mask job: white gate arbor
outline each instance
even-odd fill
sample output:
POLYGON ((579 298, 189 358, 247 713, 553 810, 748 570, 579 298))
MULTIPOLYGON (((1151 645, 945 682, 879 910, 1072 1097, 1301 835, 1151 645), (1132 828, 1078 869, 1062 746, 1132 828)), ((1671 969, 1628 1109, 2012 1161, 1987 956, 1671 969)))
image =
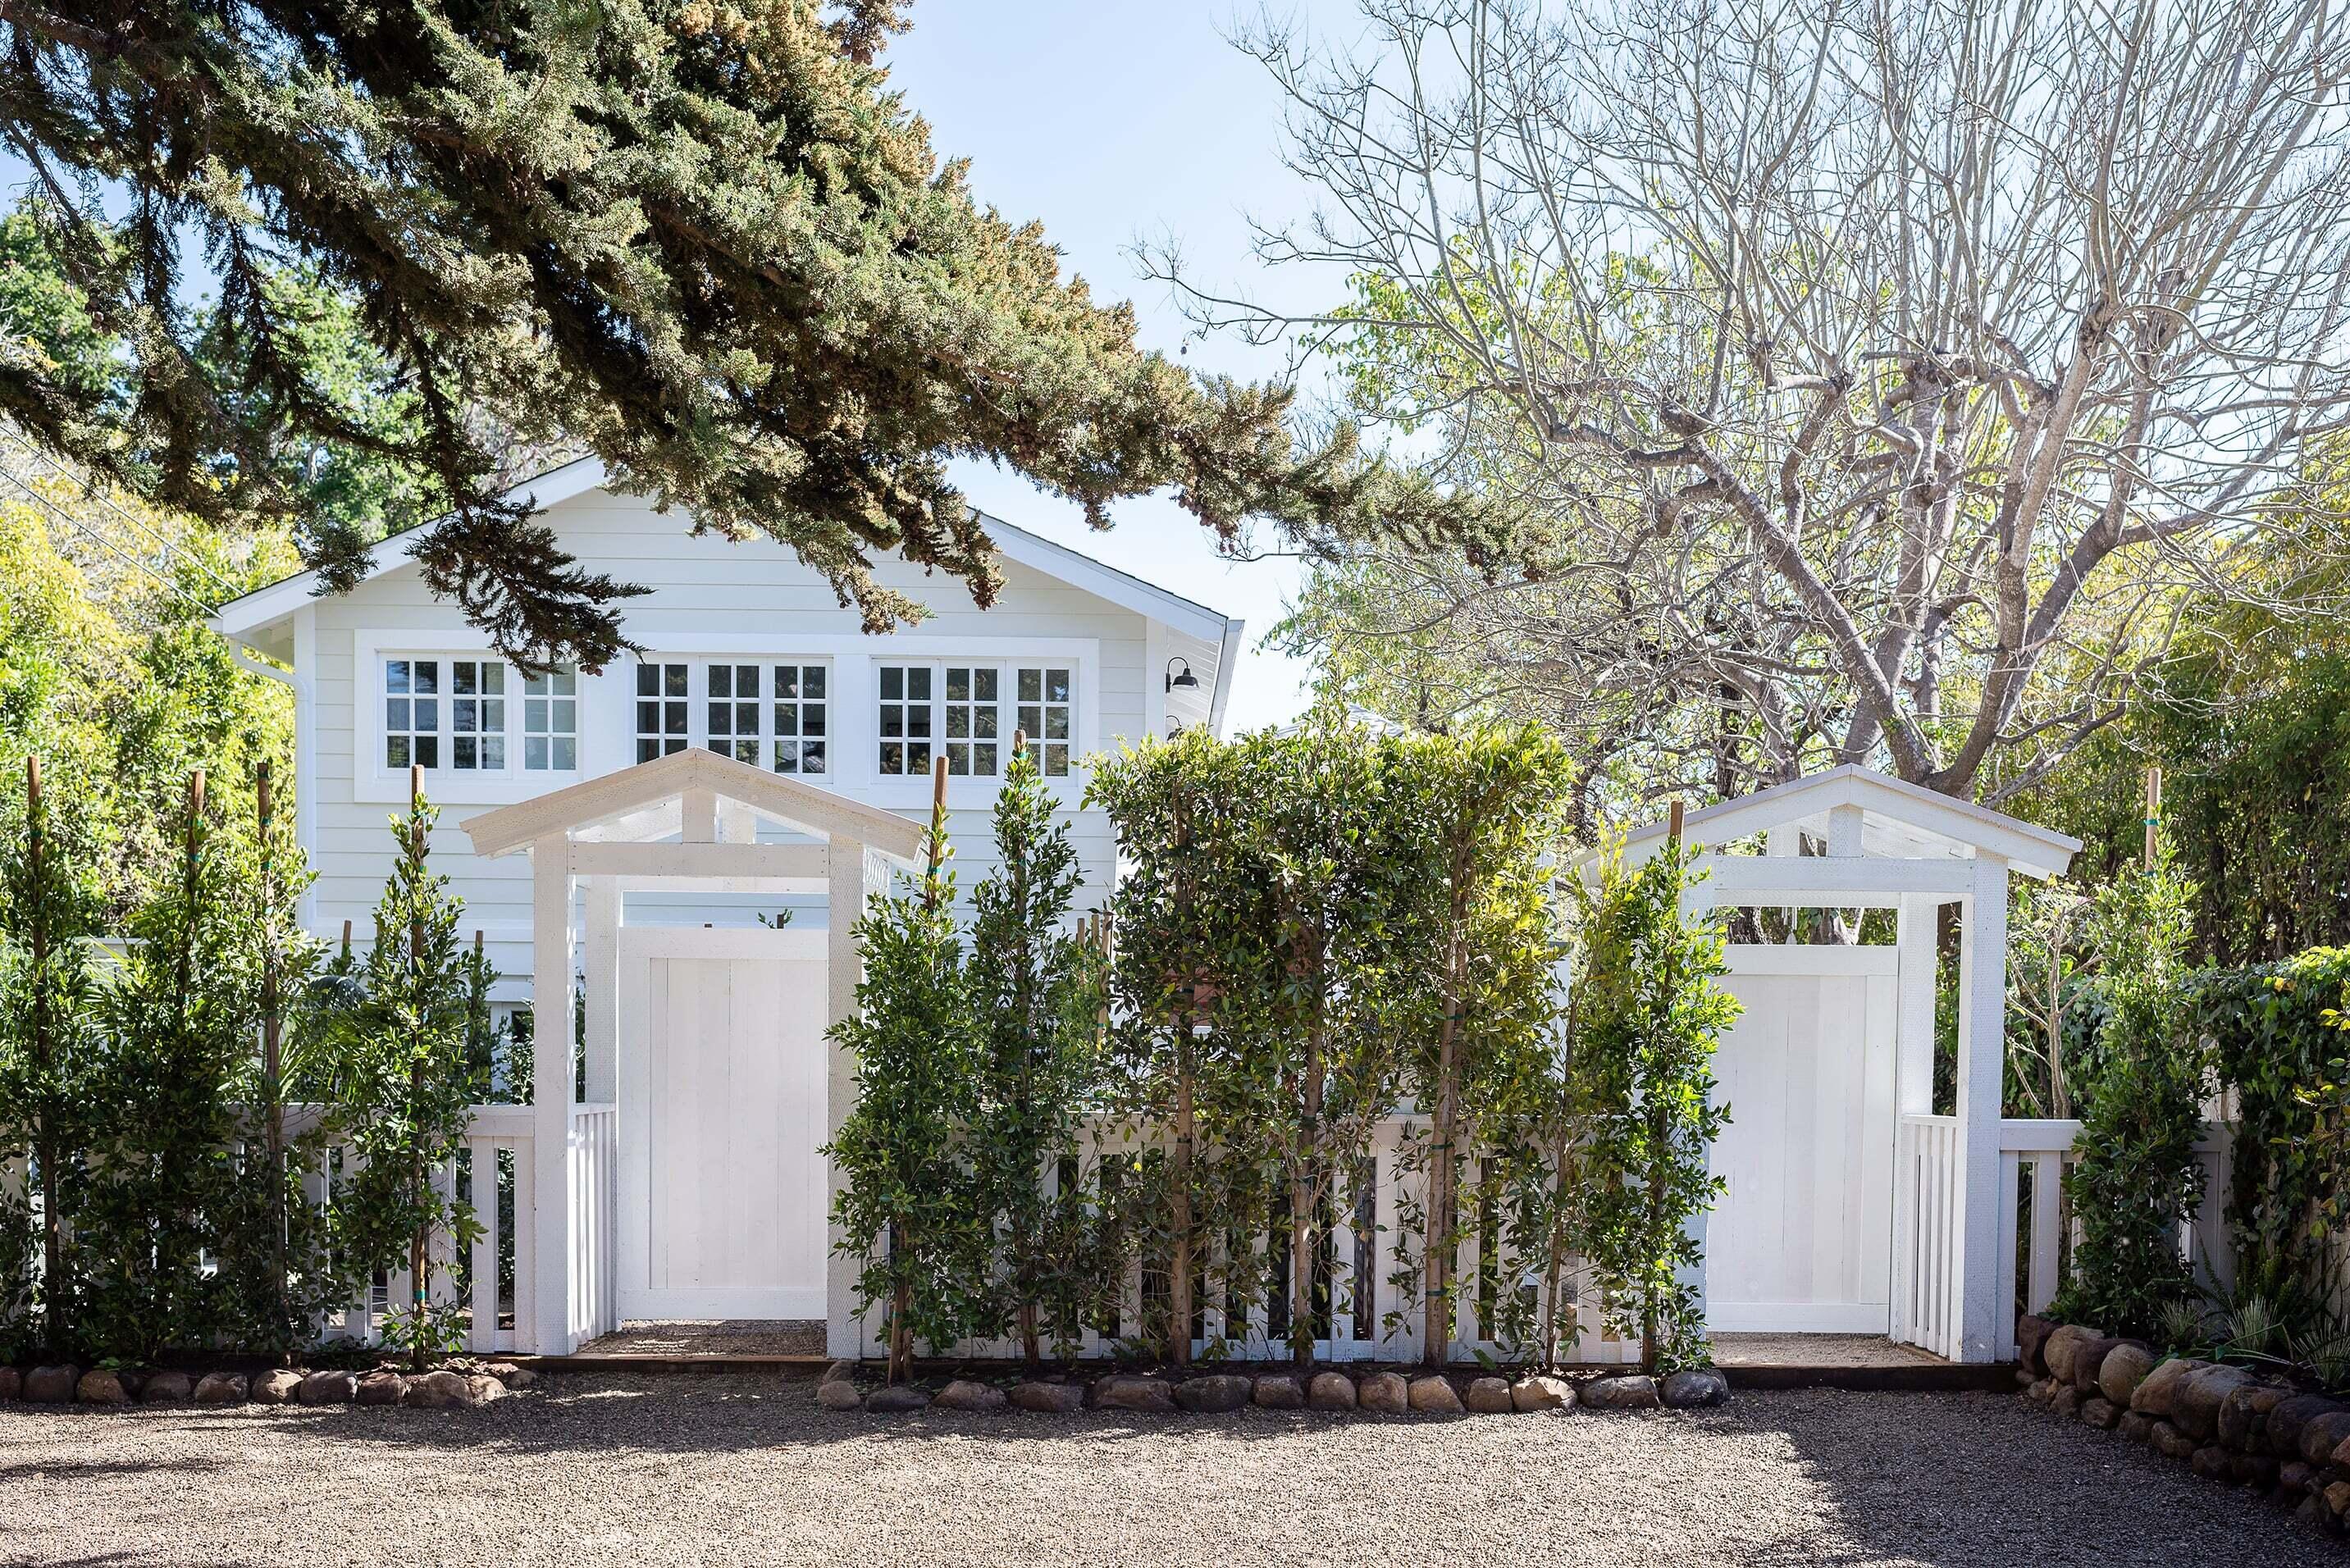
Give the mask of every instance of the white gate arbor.
MULTIPOLYGON (((1897 942, 1889 949, 1797 943, 1731 947, 1729 987, 1748 1007, 1716 1061, 1732 1120, 1713 1150, 1713 1168, 1731 1188, 1711 1222, 1705 1297, 1713 1327, 1782 1332, 1882 1332, 1958 1362, 2002 1360, 2013 1353, 2018 1161, 2002 1118, 2010 878, 2061 876, 2079 845, 2076 839, 1850 764, 1690 814, 1682 829, 1706 877, 1684 896, 1687 908, 1888 909, 1897 911, 1897 942), (1960 909, 1955 1114, 1934 1115, 1933 1085, 1938 915, 1953 903, 1960 909)), ((1637 863, 1660 849, 1669 828, 1657 822, 1630 835, 1626 857, 1637 863)))
POLYGON ((869 896, 920 853, 923 830, 905 818, 706 751, 690 749, 472 817, 463 824, 478 855, 528 854, 533 867, 535 1059, 530 1218, 516 1215, 536 1260, 529 1324, 516 1323, 518 1347, 560 1355, 618 1325, 624 1303, 685 1316, 792 1316, 821 1298, 834 1346, 855 1345, 853 1265, 834 1251, 828 1220, 838 1180, 813 1150, 835 1133, 852 1105, 853 1063, 823 1036, 853 1010, 863 955, 853 928, 869 896), (826 895, 826 930, 635 930, 621 924, 627 891, 826 895), (585 1095, 575 1095, 573 979, 585 939, 585 1095), (762 821, 786 830, 786 841, 758 842, 762 821), (691 1227, 656 1231, 660 1215, 691 1217, 691 1227), (821 1237, 821 1262, 806 1256, 821 1237))

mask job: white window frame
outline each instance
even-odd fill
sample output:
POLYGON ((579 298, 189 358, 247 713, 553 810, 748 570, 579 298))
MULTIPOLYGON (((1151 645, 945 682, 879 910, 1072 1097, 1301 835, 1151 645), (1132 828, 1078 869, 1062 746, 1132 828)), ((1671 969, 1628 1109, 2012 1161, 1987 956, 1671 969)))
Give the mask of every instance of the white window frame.
POLYGON ((712 710, 722 704, 732 710, 725 756, 743 761, 732 747, 747 737, 756 742, 749 764, 773 773, 775 742, 776 670, 780 667, 823 670, 826 689, 824 697, 791 699, 800 708, 820 701, 825 709, 825 773, 787 772, 777 775, 821 785, 829 784, 841 758, 837 742, 838 704, 833 694, 837 681, 834 657, 799 650, 746 652, 732 648, 717 652, 679 650, 666 644, 628 661, 622 672, 627 693, 628 762, 639 761, 639 742, 650 736, 640 726, 637 705, 645 701, 671 702, 679 700, 669 696, 645 697, 638 692, 639 670, 648 667, 682 666, 686 670, 685 728, 676 735, 684 743, 678 749, 719 749, 712 745, 712 710), (756 671, 757 697, 743 699, 735 685, 744 669, 756 671), (724 698, 712 695, 712 670, 728 670, 730 690, 724 698), (733 728, 746 705, 753 713, 754 728, 748 732, 733 728))
MULTIPOLYGON (((1070 774, 1043 781, 1069 809, 1080 805, 1087 775, 1083 761, 1100 749, 1101 656, 1097 639, 977 638, 908 633, 877 637, 678 633, 642 635, 649 662, 762 662, 771 687, 775 663, 827 663, 827 773, 815 775, 784 774, 822 787, 853 791, 858 798, 889 809, 919 810, 930 802, 930 779, 880 774, 879 768, 879 665, 889 663, 978 664, 1000 667, 1013 682, 1021 665, 1068 667, 1074 674, 1070 774)), ((954 805, 985 808, 1003 782, 996 776, 953 775, 950 786, 954 805)), ((1016 684, 1003 701, 1007 719, 1016 719, 1016 684)), ((702 744, 703 714, 693 714, 692 744, 702 744)), ((632 694, 634 675, 626 666, 615 668, 632 694)), ((695 682, 697 710, 703 701, 704 677, 695 682)), ((933 701, 942 704, 942 672, 933 701)), ((629 757, 633 760, 633 722, 630 718, 629 757)), ((1000 739, 1008 751, 1009 730, 1000 739)))
POLYGON ((409 796, 409 769, 390 766, 385 760, 389 661, 424 659, 439 663, 438 764, 425 771, 425 793, 436 802, 472 805, 513 803, 592 776, 596 770, 589 718, 595 679, 582 672, 575 678, 575 768, 530 770, 525 767, 525 680, 520 670, 493 649, 485 636, 468 629, 369 629, 353 633, 352 716, 352 799, 363 803, 403 803, 409 796), (455 767, 455 663, 498 662, 506 666, 503 690, 504 763, 497 769, 455 767))

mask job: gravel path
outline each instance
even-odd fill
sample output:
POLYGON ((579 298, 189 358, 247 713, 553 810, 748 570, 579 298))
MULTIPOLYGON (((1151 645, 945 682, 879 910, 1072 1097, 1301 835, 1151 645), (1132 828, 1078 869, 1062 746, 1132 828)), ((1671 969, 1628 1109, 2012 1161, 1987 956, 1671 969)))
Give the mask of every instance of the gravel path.
POLYGON ((1258 1411, 1142 1423, 1120 1416, 844 1417, 816 1411, 805 1380, 573 1376, 476 1412, 0 1409, 0 1562, 35 1563, 310 1564, 788 1563, 1329 1563, 1415 1560, 1447 1563, 2169 1563, 2341 1564, 2340 1549, 2262 1504, 2099 1431, 2053 1418, 2003 1395, 1751 1394, 1722 1412, 1380 1421, 1258 1411))

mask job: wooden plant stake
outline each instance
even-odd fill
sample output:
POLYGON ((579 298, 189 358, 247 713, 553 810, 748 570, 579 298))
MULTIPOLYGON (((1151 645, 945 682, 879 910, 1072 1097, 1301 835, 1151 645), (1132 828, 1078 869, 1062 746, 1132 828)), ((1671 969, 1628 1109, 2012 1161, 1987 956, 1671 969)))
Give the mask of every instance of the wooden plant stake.
MULTIPOLYGON (((31 1052, 38 1079, 46 1088, 55 1082, 55 1044, 48 1018, 47 970, 49 944, 50 892, 46 873, 46 808, 39 758, 29 753, 26 759, 27 883, 32 963, 31 1052)), ((50 1349, 62 1354, 67 1341, 65 1268, 58 1177, 59 1159, 54 1105, 45 1105, 37 1116, 35 1155, 39 1162, 43 1202, 44 1304, 50 1349)))
POLYGON ((2147 870, 2153 870, 2158 857, 2162 794, 2162 772, 2158 764, 2147 769, 2145 789, 2144 843, 2144 864, 2147 870))

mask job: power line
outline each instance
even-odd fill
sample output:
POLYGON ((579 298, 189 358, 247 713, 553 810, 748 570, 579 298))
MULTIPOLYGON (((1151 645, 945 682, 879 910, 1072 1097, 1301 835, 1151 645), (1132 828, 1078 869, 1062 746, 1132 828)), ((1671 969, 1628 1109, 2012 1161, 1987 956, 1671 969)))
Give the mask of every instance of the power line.
POLYGON ((149 575, 165 587, 177 594, 201 614, 209 617, 215 607, 196 597, 174 578, 158 569, 153 564, 129 553, 77 517, 59 507, 18 475, 4 467, 0 467, 0 476, 21 491, 37 505, 123 562, 149 575))
MULTIPOLYGON (((118 505, 101 491, 93 486, 83 485, 90 499, 153 541, 168 559, 183 559, 212 580, 227 596, 234 598, 240 590, 185 546, 179 546, 135 515, 118 505)), ((69 483, 79 483, 79 478, 46 452, 32 445, 19 431, 6 431, 10 456, 25 455, 43 464, 47 472, 69 483)))

